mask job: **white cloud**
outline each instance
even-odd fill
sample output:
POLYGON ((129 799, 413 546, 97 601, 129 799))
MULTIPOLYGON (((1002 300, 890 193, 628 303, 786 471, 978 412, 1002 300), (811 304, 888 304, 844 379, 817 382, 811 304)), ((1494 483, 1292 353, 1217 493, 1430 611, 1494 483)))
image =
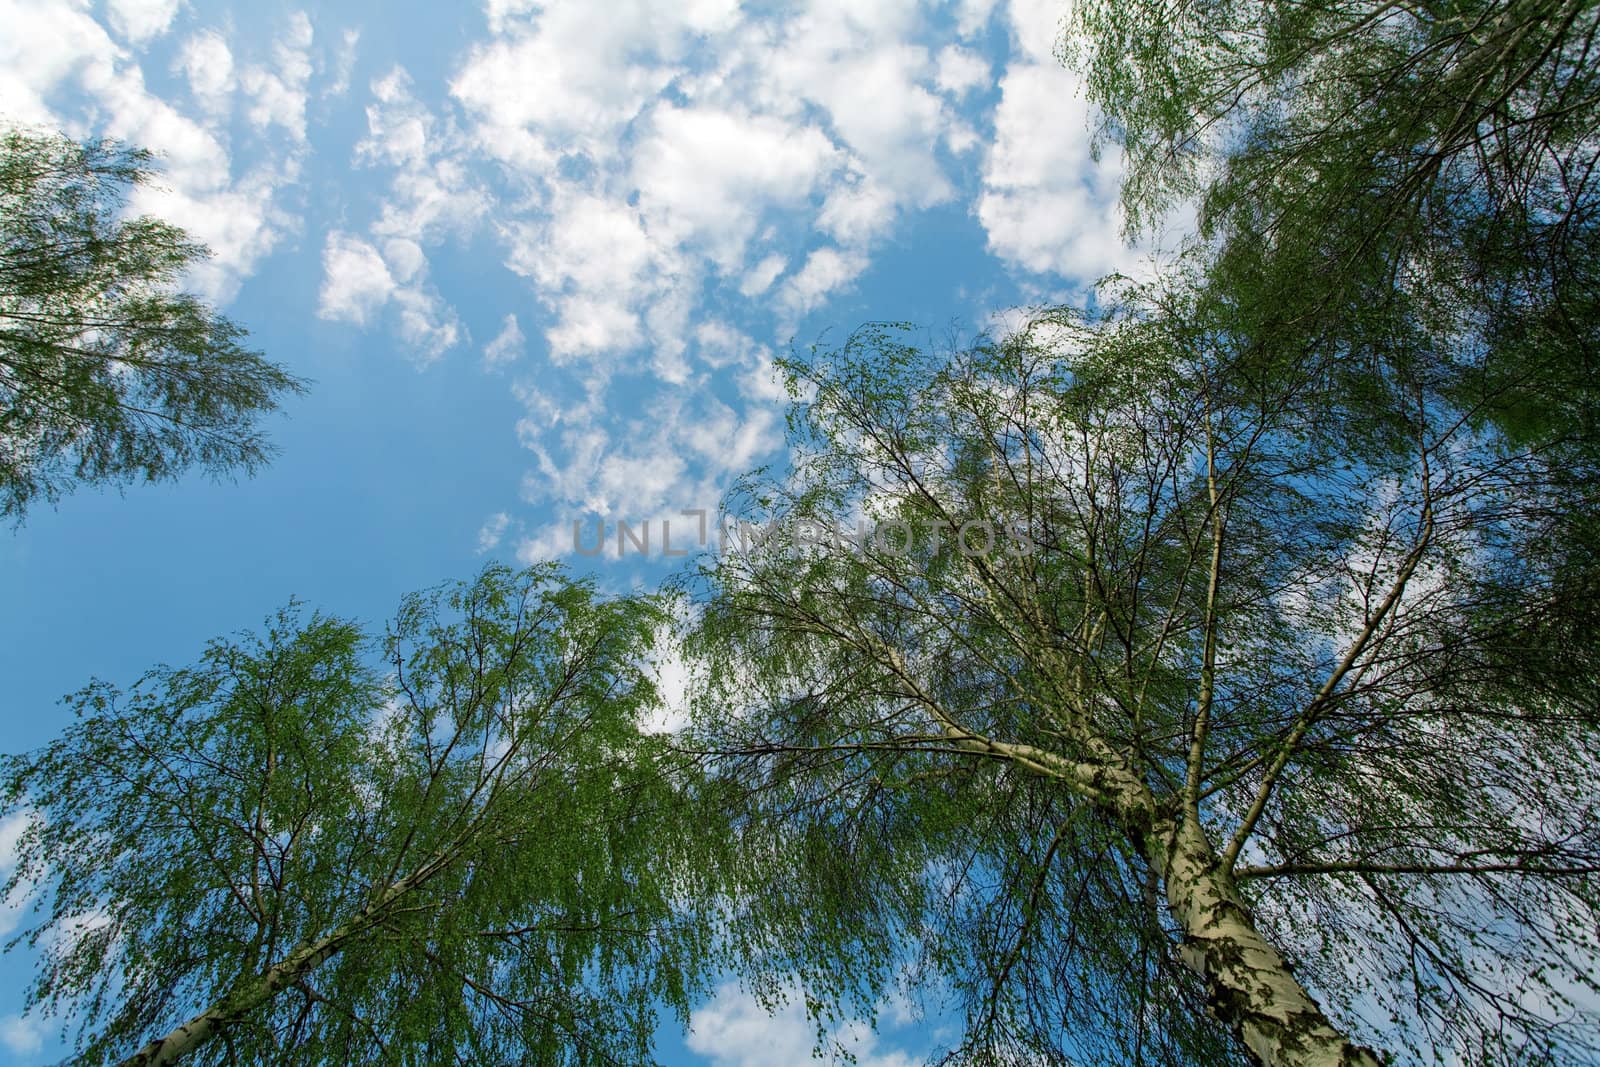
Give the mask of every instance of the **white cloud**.
POLYGON ((712 399, 706 401, 703 410, 682 425, 679 436, 696 454, 697 461, 713 472, 737 476, 753 467, 757 459, 770 453, 782 444, 782 437, 775 412, 764 408, 754 408, 743 418, 726 404, 712 399))
MULTIPOLYGON (((734 982, 720 986, 712 1000, 693 1012, 686 1043, 692 1052, 708 1058, 715 1067, 765 1067, 773 1063, 794 1064, 813 1062, 816 1031, 799 998, 792 995, 771 1014, 734 982)), ((881 1048, 882 1040, 868 1025, 852 1022, 828 1034, 834 1055, 827 1055, 824 1062, 848 1062, 841 1053, 849 1055, 859 1067, 909 1067, 922 1061, 902 1051, 881 1048)))
POLYGON ((951 116, 927 84, 934 68, 926 48, 906 42, 919 34, 926 13, 910 0, 864 5, 838 0, 818 0, 785 28, 785 37, 762 67, 764 104, 780 108, 782 98, 807 101, 824 110, 838 136, 873 180, 893 190, 897 200, 919 208, 945 201, 953 192, 934 151, 951 116))
POLYGON ((0 820, 0 872, 7 872, 17 864, 19 858, 18 851, 21 836, 31 823, 31 816, 18 811, 0 820))
POLYGON ((453 308, 444 302, 432 287, 422 284, 417 284, 404 287, 395 292, 394 300, 398 310, 398 327, 400 335, 412 348, 417 362, 426 365, 463 340, 463 329, 453 308))
POLYGON ((486 0, 485 7, 487 21, 492 32, 497 33, 504 32, 513 20, 538 10, 544 0, 486 0))
POLYGON ((292 224, 275 200, 278 189, 297 180, 300 165, 298 154, 258 153, 256 165, 237 176, 222 140, 207 123, 195 120, 149 92, 137 65, 109 69, 89 68, 84 83, 105 110, 102 133, 157 152, 162 170, 157 182, 136 188, 130 197, 130 211, 155 215, 172 222, 212 249, 214 257, 191 268, 190 284, 211 299, 226 302, 292 224))
POLYGON ((402 170, 394 179, 389 200, 385 203, 381 218, 374 226, 375 232, 402 235, 421 240, 433 240, 444 235, 463 236, 471 232, 490 209, 490 201, 463 163, 456 159, 438 158, 425 167, 402 170))
POLYGON ((492 516, 484 523, 479 532, 477 550, 481 554, 492 550, 499 545, 510 523, 510 516, 504 512, 499 512, 492 516))
POLYGON ((175 182, 166 188, 142 187, 129 203, 133 210, 171 219, 212 250, 212 258, 190 268, 190 284, 198 291, 217 301, 230 300, 246 276, 253 272, 257 263, 274 248, 294 222, 273 200, 278 187, 293 182, 298 173, 298 164, 291 159, 280 174, 261 168, 225 188, 207 192, 189 192, 175 182))
MULTIPOLYGON (((10 878, 19 860, 18 849, 21 836, 38 816, 28 810, 10 814, 0 821, 0 884, 10 878)), ((16 892, 0 902, 0 939, 10 934, 17 926, 32 896, 34 887, 29 884, 19 885, 16 892)))
MULTIPOLYGON (((758 462, 775 444, 783 396, 767 346, 863 277, 880 245, 913 213, 951 200, 981 167, 981 196, 971 205, 996 257, 1062 285, 1122 264, 1112 166, 1084 177, 1088 150, 1069 130, 1073 83, 1046 79, 1058 9, 1025 0, 1011 13, 1019 53, 1040 61, 1004 71, 986 33, 1000 7, 991 0, 963 0, 954 6, 957 34, 916 0, 810 0, 804 5, 753 7, 728 0, 672 6, 632 0, 605 7, 560 0, 485 0, 487 35, 459 57, 444 105, 419 103, 401 71, 375 81, 359 161, 397 170, 376 219, 362 234, 397 291, 380 299, 417 312, 416 333, 438 345, 458 322, 423 280, 436 242, 486 229, 543 310, 540 338, 510 316, 483 351, 486 366, 508 362, 522 349, 547 362, 518 434, 536 460, 524 492, 559 515, 626 508, 635 516, 722 489, 731 464, 758 462), (951 162, 989 138, 987 107, 1004 72, 994 141, 982 156, 951 162), (427 306, 435 312, 433 334, 420 328, 427 306), (693 428, 660 430, 672 418, 693 428)), ((530 526, 519 552, 570 552, 570 529, 530 526)))
POLYGON ((1013 46, 1020 54, 1019 58, 1043 65, 1056 65, 1055 51, 1068 10, 1059 0, 1008 0, 1009 29, 1013 46))
POLYGON ((432 115, 411 93, 411 80, 407 71, 397 66, 384 76, 374 81, 370 87, 376 102, 366 107, 369 135, 356 146, 357 159, 382 162, 397 166, 416 166, 429 157, 429 135, 434 122, 432 115))
POLYGON ((742 262, 745 246, 768 206, 793 206, 804 201, 834 163, 838 150, 819 129, 767 115, 751 115, 715 107, 682 108, 668 105, 654 111, 650 134, 636 152, 632 181, 640 191, 641 210, 661 239, 675 245, 692 242, 703 245, 712 261, 727 272, 742 262))
POLYGON ((108 11, 113 28, 123 37, 137 46, 165 33, 171 25, 180 5, 178 0, 108 0, 108 11))
POLYGON ((689 723, 690 695, 694 668, 680 645, 669 630, 657 635, 658 652, 654 662, 655 683, 660 702, 652 716, 640 725, 641 731, 647 733, 677 733, 689 723))
MULTIPOLYGON (((564 558, 581 549, 586 552, 594 546, 596 535, 593 521, 585 524, 580 521, 576 532, 572 522, 560 521, 548 525, 534 534, 520 539, 515 556, 520 563, 528 565, 564 558)), ((604 530, 600 538, 604 542, 604 530)))
POLYGON ((27 33, 13 32, 0 35, 0 96, 7 117, 21 123, 60 124, 46 99, 62 82, 72 78, 101 83, 110 78, 122 51, 88 14, 85 0, 63 3, 50 0, 0 0, 0 26, 27 27, 27 33))
POLYGON ((366 239, 340 234, 340 247, 325 254, 325 279, 322 315, 366 325, 370 309, 393 302, 395 329, 423 365, 466 339, 458 314, 430 282, 427 246, 447 237, 463 237, 473 232, 490 207, 489 197, 460 155, 460 139, 449 122, 442 122, 414 97, 409 73, 397 66, 371 84, 373 101, 366 109, 368 135, 356 146, 356 161, 397 168, 366 239))
POLYGON ((1002 99, 995 117, 995 140, 985 160, 982 191, 975 211, 987 234, 990 251, 1004 260, 1036 274, 1052 273, 1085 283, 1113 270, 1137 271, 1140 255, 1128 248, 1121 235, 1122 218, 1119 204, 1121 171, 1118 158, 1108 157, 1092 163, 1087 115, 1084 105, 1063 106, 1078 95, 1079 80, 1056 65, 1029 64, 1010 67, 1002 81, 1002 99))
POLYGON ((644 0, 625 0, 615 4, 557 3, 542 7, 530 24, 511 19, 532 9, 530 4, 496 4, 489 10, 491 26, 504 35, 474 49, 449 89, 480 120, 477 140, 487 154, 525 166, 552 167, 563 152, 580 151, 598 160, 618 152, 621 132, 676 75, 675 61, 694 40, 725 25, 738 13, 732 3, 664 5, 644 0))
POLYGON ((338 230, 328 235, 323 254, 324 281, 320 292, 318 315, 327 319, 348 321, 360 326, 365 325, 370 315, 392 297, 399 286, 383 258, 374 247, 361 239, 338 230))
POLYGON ((504 318, 500 332, 489 343, 484 350, 484 359, 486 364, 492 367, 497 367, 517 360, 523 356, 525 339, 515 314, 507 314, 504 318))
POLYGON ((306 137, 306 119, 307 87, 312 71, 309 51, 315 35, 309 17, 303 12, 295 12, 285 33, 273 43, 273 67, 258 65, 247 67, 240 75, 240 87, 253 98, 245 114, 257 129, 264 130, 274 125, 284 128, 296 141, 303 142, 306 137))
POLYGON ((716 319, 706 319, 695 328, 693 335, 699 359, 714 370, 719 370, 748 362, 757 346, 750 337, 726 322, 716 319))
MULTIPOLYGON (((202 123, 183 114, 167 102, 149 94, 139 67, 124 67, 90 86, 107 110, 105 131, 108 135, 160 153, 164 184, 192 195, 217 191, 226 187, 230 180, 230 158, 220 139, 202 123)), ((186 220, 176 219, 180 224, 187 225, 186 220)))
POLYGON ((647 517, 662 511, 676 510, 698 501, 681 501, 673 498, 675 489, 681 485, 689 472, 684 456, 675 452, 663 452, 653 449, 605 455, 599 466, 595 487, 605 500, 629 509, 632 514, 647 517))
MULTIPOLYGON (((614 419, 595 402, 563 405, 541 391, 525 388, 520 393, 530 412, 518 429, 538 466, 524 481, 524 497, 530 503, 551 505, 559 519, 555 527, 527 539, 522 552, 542 557, 572 552, 571 520, 596 515, 607 521, 650 522, 659 536, 661 521, 670 521, 681 534, 684 509, 706 508, 712 515, 732 480, 782 445, 781 421, 773 407, 760 400, 739 410, 694 389, 661 390, 622 419, 614 419)), ((592 524, 583 526, 585 545, 593 540, 592 524)), ((753 365, 758 356, 745 357, 753 365)))
POLYGON ((547 292, 573 291, 584 294, 621 294, 635 287, 651 269, 661 252, 645 229, 637 210, 622 200, 581 194, 560 197, 554 205, 554 216, 544 227, 522 226, 515 230, 510 267, 531 277, 547 292))
POLYGON ((767 256, 745 273, 739 287, 740 293, 747 297, 753 297, 765 292, 787 267, 787 259, 783 256, 775 253, 767 256))
POLYGON ((557 321, 546 333, 552 359, 563 363, 580 356, 631 350, 646 339, 641 310, 662 287, 665 251, 647 232, 637 210, 623 200, 558 191, 553 218, 544 223, 515 223, 502 229, 509 242, 508 267, 537 283, 539 293, 556 314, 557 321))
POLYGON ((804 313, 819 305, 826 296, 854 280, 867 267, 867 258, 863 253, 824 246, 812 252, 801 269, 784 284, 782 295, 783 302, 793 311, 804 313))
POLYGON ((562 299, 557 304, 559 320, 547 333, 551 359, 558 363, 569 362, 579 356, 617 350, 631 349, 643 341, 643 333, 638 314, 622 300, 598 298, 585 295, 562 299))
POLYGON ((208 30, 193 35, 185 41, 174 68, 184 73, 194 96, 209 113, 218 114, 225 113, 230 104, 230 96, 236 84, 233 54, 225 41, 217 32, 208 30))
MULTIPOLYGON (((784 333, 867 270, 875 248, 908 212, 948 201, 955 193, 946 152, 971 148, 976 134, 954 101, 989 70, 968 53, 930 47, 931 13, 913 0, 863 4, 840 0, 758 10, 726 0, 672 7, 635 0, 603 8, 578 3, 487 0, 488 38, 469 49, 449 86, 460 116, 461 160, 498 160, 510 192, 497 196, 495 226, 508 268, 523 277, 550 315, 543 339, 556 379, 540 398, 581 387, 592 418, 524 418, 518 432, 539 463, 525 484, 528 497, 566 509, 647 508, 648 502, 720 494, 726 474, 709 456, 742 461, 774 446, 783 391, 774 379, 770 351, 727 324, 753 312, 784 333), (648 448, 622 432, 646 410, 656 426, 672 409, 732 436, 647 433, 648 448), (630 419, 609 412, 625 388, 630 419), (723 412, 707 401, 714 371, 723 412), (828 247, 806 248, 819 232, 828 247)), ((447 108, 374 132, 374 150, 414 158, 457 121, 447 108)), ((569 551, 570 533, 532 532, 523 542, 529 552, 569 551)))
POLYGON ((410 282, 419 278, 427 266, 427 259, 421 247, 416 241, 402 237, 393 237, 383 242, 383 258, 396 281, 401 283, 410 282))
POLYGON ((359 29, 346 29, 342 34, 340 46, 333 63, 333 78, 323 92, 323 98, 334 98, 342 96, 348 91, 356 60, 361 33, 359 29))
POLYGON ((940 89, 958 97, 991 82, 991 63, 979 54, 952 44, 941 50, 937 57, 935 81, 940 89))
POLYGON ((15 1055, 22 1056, 34 1055, 42 1051, 44 1043, 45 1027, 38 1019, 14 1014, 0 1017, 0 1043, 15 1055))
POLYGON ((958 32, 964 38, 971 38, 986 26, 996 5, 997 0, 959 0, 957 7, 958 32))
POLYGON ((854 180, 836 185, 823 205, 817 219, 817 229, 839 241, 861 248, 890 231, 896 220, 896 197, 892 190, 876 180, 858 177, 854 180))
POLYGON ((782 375, 772 361, 770 353, 762 350, 757 359, 741 373, 736 383, 739 393, 751 402, 778 407, 788 404, 790 398, 782 375))

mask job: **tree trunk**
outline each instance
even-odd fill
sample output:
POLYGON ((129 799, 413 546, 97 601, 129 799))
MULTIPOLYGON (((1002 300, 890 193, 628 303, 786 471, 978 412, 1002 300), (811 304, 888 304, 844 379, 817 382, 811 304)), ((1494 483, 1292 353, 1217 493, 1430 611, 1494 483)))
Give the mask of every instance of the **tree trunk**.
POLYGON ((383 910, 416 884, 418 876, 412 875, 392 885, 382 894, 362 907, 356 915, 320 939, 299 944, 288 955, 261 974, 241 981, 213 1005, 121 1061, 118 1067, 163 1067, 174 1064, 213 1038, 221 1027, 246 1016, 307 975, 344 948, 347 942, 371 924, 383 910))
POLYGON ((155 1039, 120 1063, 119 1067, 161 1067, 177 1063, 185 1056, 210 1040, 222 1025, 241 1018, 264 1004, 338 952, 353 931, 342 926, 336 933, 316 942, 299 946, 281 961, 260 975, 237 985, 213 1006, 193 1017, 162 1037, 155 1039))
POLYGON ((1232 1028, 1262 1067, 1382 1067, 1375 1052, 1357 1045, 1337 1029, 1297 979, 1281 953, 1258 930, 1249 911, 1198 824, 1188 818, 1167 838, 1165 880, 1170 910, 1186 933, 1182 954, 1185 964, 1206 980, 1210 1005, 1217 1018, 1232 1028))

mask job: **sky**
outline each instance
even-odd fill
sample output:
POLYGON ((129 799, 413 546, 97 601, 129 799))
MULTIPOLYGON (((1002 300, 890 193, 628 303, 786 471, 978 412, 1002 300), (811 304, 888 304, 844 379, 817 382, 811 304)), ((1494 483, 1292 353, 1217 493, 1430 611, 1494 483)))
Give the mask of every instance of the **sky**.
MULTIPOLYGON (((294 595, 323 611, 381 624, 405 592, 472 575, 487 560, 564 559, 615 589, 646 583, 675 563, 661 558, 661 522, 671 522, 675 550, 742 472, 783 459, 785 396, 772 362, 794 348, 841 342, 866 321, 909 321, 945 339, 1001 328, 1020 306, 1083 300, 1087 285, 1108 272, 1142 273, 1149 256, 1122 239, 1116 152, 1093 159, 1091 118, 1076 78, 1055 59, 1061 0, 661 2, 458 4, 169 0, 0 0, 0 119, 122 140, 160 153, 162 173, 129 207, 180 224, 214 253, 186 282, 250 330, 250 344, 314 385, 265 424, 280 453, 257 477, 78 491, 0 535, 0 752, 32 749, 66 725, 60 698, 98 677, 127 685, 156 663, 192 663, 210 637, 251 628, 294 595), (617 551, 616 523, 652 529, 652 554, 617 551), (575 519, 587 548, 603 522, 608 549, 593 558, 574 551, 575 519)), ((725 1067, 806 1060, 814 1034, 798 1005, 769 1017, 731 983, 695 1011, 688 1037, 663 1029, 665 1062, 725 1067)), ((0 960, 0 1067, 60 1057, 56 1024, 21 1016, 29 960, 19 952, 0 960)), ((889 1003, 876 1032, 858 1025, 838 1034, 866 1067, 915 1063, 941 1036, 889 1003)), ((9 862, 16 826, 0 823, 0 876, 9 862)), ((16 908, 0 908, 0 931, 16 928, 16 908)))

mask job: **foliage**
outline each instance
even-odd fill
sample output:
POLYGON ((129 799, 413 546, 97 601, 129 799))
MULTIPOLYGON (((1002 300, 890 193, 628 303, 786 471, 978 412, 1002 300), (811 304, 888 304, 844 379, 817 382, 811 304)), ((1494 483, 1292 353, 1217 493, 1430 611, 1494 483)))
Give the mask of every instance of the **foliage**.
POLYGON ((682 1015, 700 983, 707 924, 693 920, 711 831, 678 802, 682 767, 636 725, 655 694, 640 657, 661 617, 649 598, 605 599, 547 565, 520 572, 492 565, 474 581, 408 597, 377 651, 353 624, 290 608, 271 619, 262 635, 214 641, 194 667, 154 669, 128 693, 99 681, 69 700, 81 719, 60 740, 5 765, 6 807, 31 813, 8 891, 33 883, 49 906, 25 940, 42 954, 30 1006, 69 1007, 82 1026, 77 1063, 110 1063, 151 1041, 126 1063, 174 1062, 193 1045, 192 1063, 598 1063, 646 1061, 659 1005, 682 1015))
POLYGON ((151 154, 102 140, 80 145, 62 136, 14 128, 0 131, 0 516, 20 520, 30 503, 54 500, 75 483, 116 484, 171 478, 194 464, 214 474, 255 468, 271 455, 255 421, 305 384, 241 345, 244 330, 177 285, 186 270, 209 254, 179 229, 155 218, 120 218, 128 190, 152 181, 151 154))
POLYGON ((1102 313, 1050 312, 1010 339, 936 357, 895 327, 876 327, 788 366, 797 398, 790 476, 757 478, 729 506, 782 520, 764 545, 725 553, 714 570, 697 645, 709 661, 699 741, 747 791, 747 897, 752 971, 798 970, 818 1000, 869 1003, 899 975, 953 993, 965 1007, 968 1031, 952 1058, 968 1062, 1177 1063, 1377 1063, 1344 1035, 1425 1057, 1480 1063, 1558 1062, 1597 1048, 1593 969, 1600 905, 1593 645, 1546 646, 1550 627, 1585 625, 1561 587, 1565 563, 1546 546, 1572 543, 1594 509, 1598 471, 1469 420, 1437 378, 1390 369, 1383 387, 1411 402, 1379 419, 1368 396, 1350 397, 1334 355, 1260 353, 1195 285, 1106 292, 1102 313), (907 523, 916 540, 854 536, 860 524, 907 523), (1019 534, 984 552, 983 537, 970 519, 1019 534))
POLYGON ((1600 244, 1600 69, 1595 53, 1600 7, 1584 0, 1492 0, 1398 4, 1380 0, 1219 0, 1180 4, 1159 0, 1090 0, 1073 5, 1062 55, 1086 74, 1089 97, 1103 109, 1102 135, 1126 148, 1130 173, 1123 200, 1139 226, 1179 200, 1198 195, 1203 233, 1213 240, 1211 283, 1240 315, 1234 326, 1265 344, 1323 346, 1359 363, 1418 357, 1403 335, 1422 320, 1435 342, 1426 353, 1439 373, 1451 375, 1459 403, 1522 437, 1582 438, 1595 447, 1596 380, 1600 380, 1600 276, 1595 265, 1600 244))

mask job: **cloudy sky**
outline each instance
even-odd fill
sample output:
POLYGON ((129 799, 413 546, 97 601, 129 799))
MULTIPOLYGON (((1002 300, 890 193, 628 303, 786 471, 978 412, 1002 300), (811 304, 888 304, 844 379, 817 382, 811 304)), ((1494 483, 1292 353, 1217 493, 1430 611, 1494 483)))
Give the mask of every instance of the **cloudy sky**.
MULTIPOLYGON (((784 397, 770 370, 774 354, 845 336, 867 320, 910 320, 941 336, 971 337, 1023 303, 1079 299, 1088 281, 1144 263, 1120 238, 1116 158, 1091 161, 1089 119, 1075 79, 1053 57, 1061 0, 759 3, 713 0, 449 4, 174 0, 0 0, 0 118, 124 140, 161 153, 163 176, 132 205, 185 226, 215 252, 191 283, 251 330, 253 344, 315 385, 268 426, 282 455, 258 478, 78 493, 0 537, 0 672, 6 679, 0 750, 33 747, 63 725, 58 698, 97 675, 127 684, 153 663, 192 661, 208 637, 249 627, 294 594, 328 611, 381 621, 405 591, 469 574, 485 560, 564 557, 620 586, 646 578, 659 561, 573 557, 572 520, 641 523, 712 508, 737 474, 781 457, 784 397)), ((697 1012, 692 1037, 667 1041, 673 1062, 733 1065, 802 1056, 812 1035, 798 1009, 770 1020, 731 987, 697 1012)), ((0 963, 0 1063, 36 1063, 56 1047, 49 1029, 19 1018, 27 961, 0 963)), ((843 1034, 869 1067, 906 1064, 934 1039, 894 1008, 880 1033, 843 1034)))

